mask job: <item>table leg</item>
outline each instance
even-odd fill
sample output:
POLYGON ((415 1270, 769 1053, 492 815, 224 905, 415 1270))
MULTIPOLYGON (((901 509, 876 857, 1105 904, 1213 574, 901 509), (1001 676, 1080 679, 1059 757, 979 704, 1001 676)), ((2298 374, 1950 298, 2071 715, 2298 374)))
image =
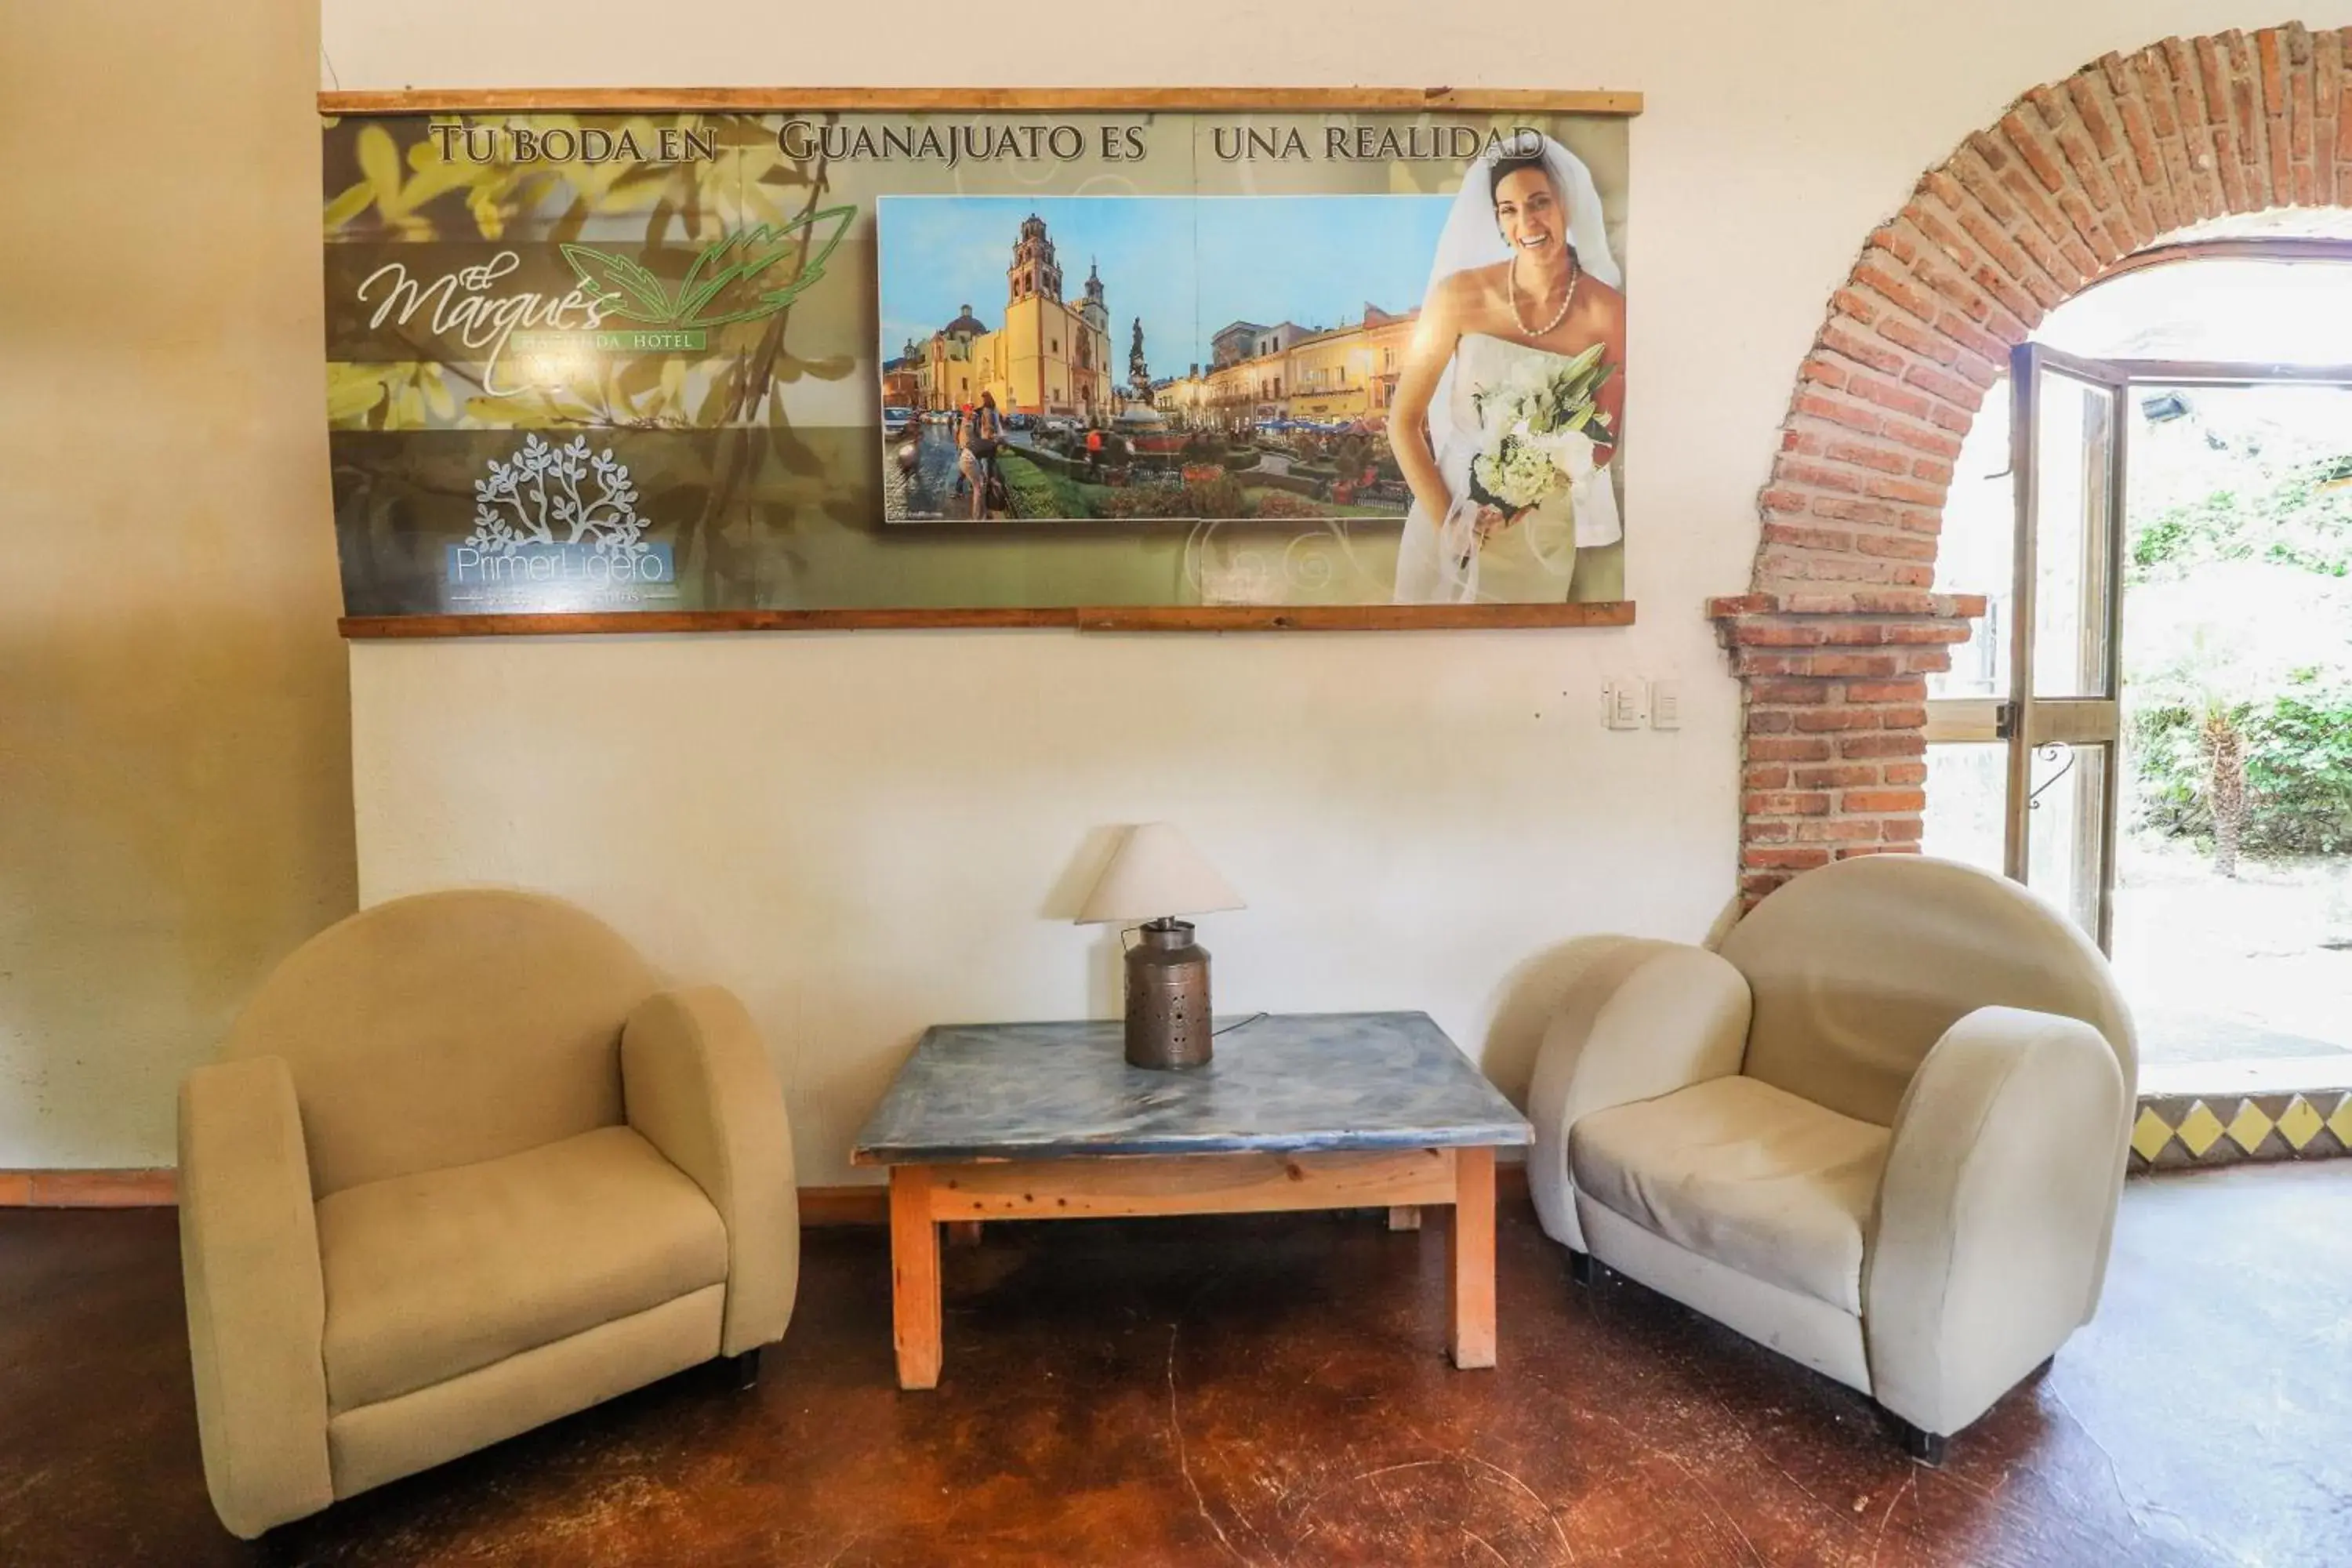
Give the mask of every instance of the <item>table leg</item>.
POLYGON ((939 1231, 931 1215, 931 1171, 921 1165, 898 1165, 891 1167, 890 1205, 894 1338, 899 1385, 904 1389, 935 1388, 943 1359, 939 1231))
POLYGON ((1489 1368, 1496 1364, 1496 1236, 1494 1151, 1490 1148, 1462 1148, 1455 1151, 1455 1199, 1447 1240, 1451 1317, 1449 1344, 1453 1363, 1459 1368, 1489 1368))

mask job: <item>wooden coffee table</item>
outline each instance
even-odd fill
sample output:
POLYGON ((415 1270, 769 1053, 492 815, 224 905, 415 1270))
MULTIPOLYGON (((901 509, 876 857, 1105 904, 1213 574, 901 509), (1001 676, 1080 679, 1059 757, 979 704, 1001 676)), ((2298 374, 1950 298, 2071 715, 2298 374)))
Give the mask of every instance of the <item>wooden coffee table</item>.
POLYGON ((1491 1367, 1496 1360, 1494 1150, 1531 1142, 1529 1125, 1424 1013, 1257 1016, 1221 1032, 1208 1067, 1173 1073, 1127 1066, 1119 1021, 934 1026, 928 1030, 856 1141, 852 1162, 889 1166, 895 1335, 900 1386, 935 1387, 942 1361, 939 1225, 967 1221, 1162 1215, 1387 1206, 1449 1205, 1450 1353, 1456 1367, 1491 1367))

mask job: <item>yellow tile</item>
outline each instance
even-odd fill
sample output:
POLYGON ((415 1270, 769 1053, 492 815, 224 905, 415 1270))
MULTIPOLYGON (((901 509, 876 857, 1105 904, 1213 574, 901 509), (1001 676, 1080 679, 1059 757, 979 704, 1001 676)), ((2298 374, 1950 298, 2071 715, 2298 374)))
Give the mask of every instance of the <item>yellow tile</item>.
POLYGON ((2190 1111, 2176 1131, 2193 1157, 2201 1158, 2225 1132, 2225 1127, 2202 1100, 2193 1102, 2190 1111))
POLYGON ((2171 1137, 2173 1130, 2158 1114, 2152 1107, 2143 1106, 2134 1125, 2130 1145, 2144 1160, 2152 1161, 2171 1137))
POLYGON ((2239 1110, 2227 1127, 2228 1135, 2247 1153, 2253 1153, 2276 1123, 2251 1099, 2242 1102, 2239 1110))
POLYGON ((2347 1094, 2339 1101, 2336 1110, 2328 1118, 2326 1124, 2348 1148, 2352 1148, 2352 1094, 2347 1094))
POLYGON ((2278 1121, 2278 1129, 2292 1147, 2298 1151, 2304 1150, 2324 1126, 2322 1118, 2306 1098, 2297 1095, 2278 1121))

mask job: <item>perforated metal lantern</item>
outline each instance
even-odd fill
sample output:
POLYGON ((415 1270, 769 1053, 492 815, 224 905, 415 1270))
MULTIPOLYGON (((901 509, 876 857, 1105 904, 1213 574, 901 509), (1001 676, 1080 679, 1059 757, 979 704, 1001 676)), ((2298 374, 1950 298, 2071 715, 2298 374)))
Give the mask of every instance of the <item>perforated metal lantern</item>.
POLYGON ((1139 927, 1139 940, 1125 955, 1126 986, 1125 1057, 1132 1066, 1155 1069, 1179 1069, 1205 1066, 1213 1056, 1208 951, 1193 942, 1194 928, 1190 922, 1162 919, 1139 927))

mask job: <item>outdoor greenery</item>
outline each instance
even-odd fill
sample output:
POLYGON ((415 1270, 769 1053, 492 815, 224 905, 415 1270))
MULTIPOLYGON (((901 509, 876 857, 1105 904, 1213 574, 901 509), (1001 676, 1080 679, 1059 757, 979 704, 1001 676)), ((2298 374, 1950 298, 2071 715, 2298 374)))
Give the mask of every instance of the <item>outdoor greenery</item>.
POLYGON ((1310 518, 1326 515, 1328 509, 1286 491, 1261 488, 1251 492, 1254 513, 1260 518, 1276 519, 1310 518))
POLYGON ((2352 575, 2352 458, 2337 427, 2301 428, 2245 405, 2198 398, 2199 410, 2177 430, 2151 430, 2155 473, 2127 543, 2131 604, 2153 613, 2154 627, 2126 627, 2136 645, 2127 729, 2140 828, 2208 847, 2221 876, 2236 875, 2238 857, 2352 853, 2352 634, 2345 581, 2352 575))
POLYGON ((2134 533, 2131 566, 2139 574, 2163 569, 2185 570, 2218 561, 2261 560, 2340 578, 2352 574, 2352 453, 2345 456, 2299 462, 2273 473, 2256 468, 2265 483, 2242 497, 2233 489, 2218 489, 2164 509, 2134 533))
POLYGON ((1084 480, 1085 468, 1044 453, 1006 450, 999 456, 999 466, 1018 517, 1123 520, 1173 518, 1300 521, 1335 516, 1391 516, 1394 509, 1373 505, 1338 505, 1319 500, 1319 482, 1297 476, 1251 474, 1247 484, 1231 473, 1181 482, 1166 474, 1141 467, 1107 471, 1108 477, 1127 481, 1105 485, 1084 480))
POLYGON ((1202 483, 1179 484, 1159 483, 1137 485, 1106 490, 1100 515, 1116 518, 1180 518, 1230 519, 1249 515, 1249 499, 1237 480, 1225 477, 1202 483))
POLYGON ((2141 822, 2157 832, 2206 842, 2221 837, 2214 815, 2210 754, 2236 736, 2247 797, 2235 847, 2252 855, 2352 853, 2352 681, 2309 669, 2282 690, 2213 711, 2179 700, 2137 709, 2130 736, 2139 764, 2141 822))
POLYGON ((1084 518, 1096 515, 1087 492, 1095 489, 1052 474, 1025 457, 1008 450, 999 454, 998 467, 1013 503, 1014 515, 1025 518, 1084 518))

